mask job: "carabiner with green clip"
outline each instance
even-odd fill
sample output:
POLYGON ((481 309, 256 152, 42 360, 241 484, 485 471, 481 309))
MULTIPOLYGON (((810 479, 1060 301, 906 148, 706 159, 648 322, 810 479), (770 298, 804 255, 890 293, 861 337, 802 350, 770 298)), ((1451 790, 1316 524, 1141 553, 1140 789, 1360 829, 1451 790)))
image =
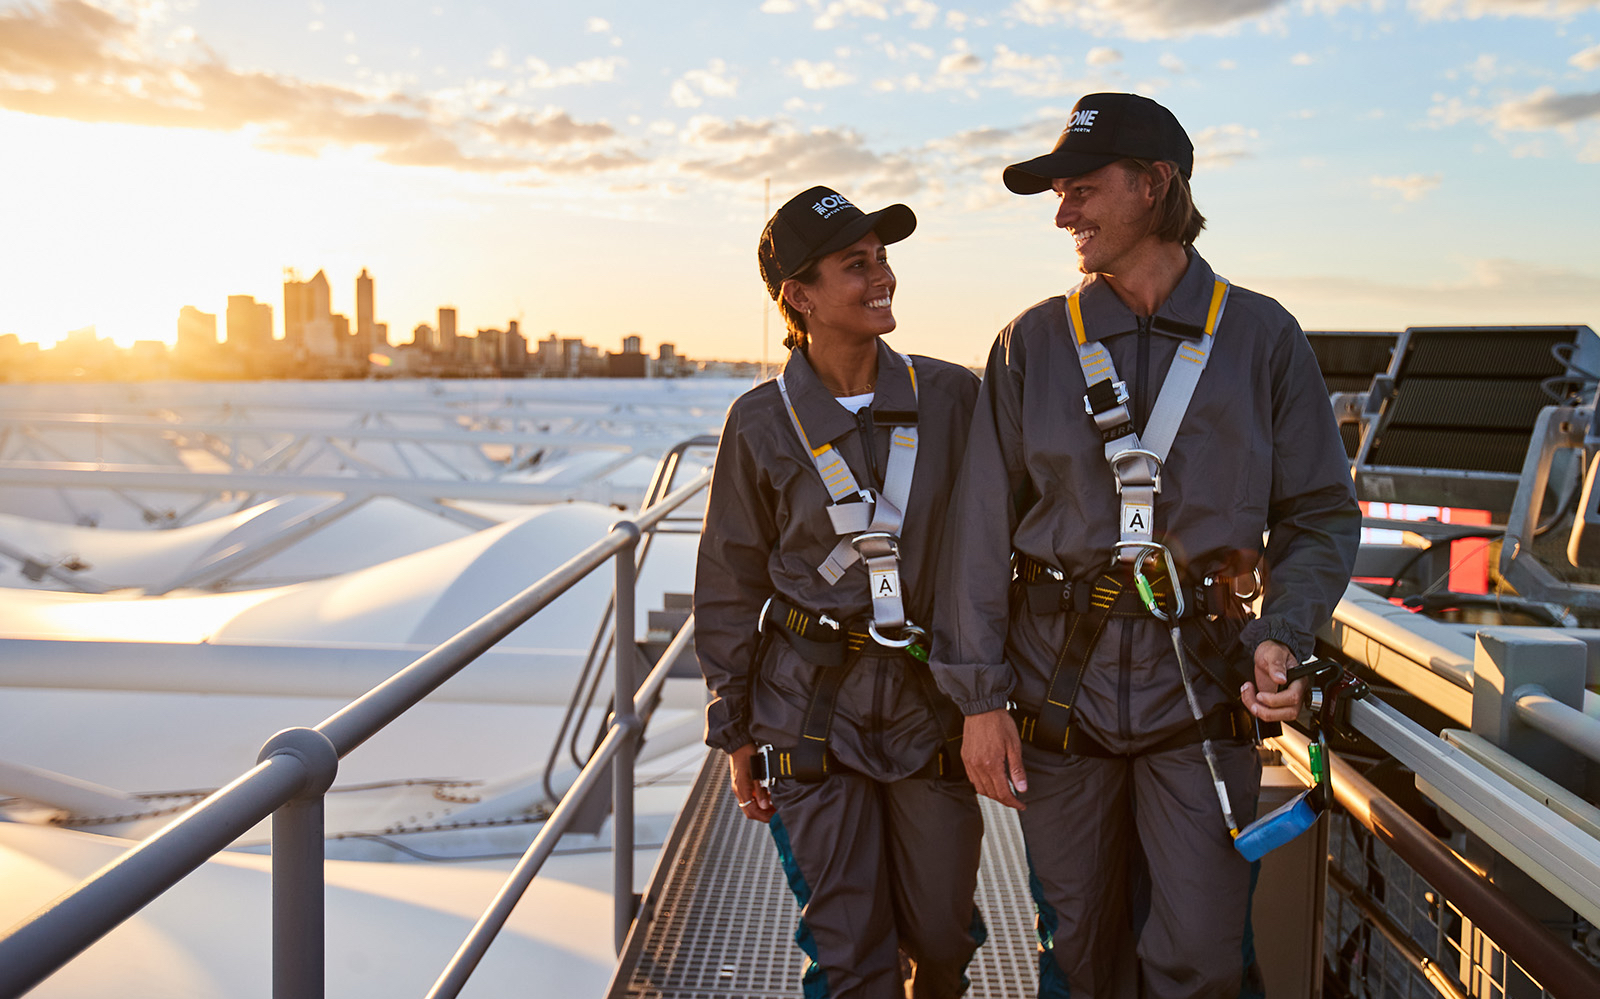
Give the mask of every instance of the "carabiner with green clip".
POLYGON ((1113 562, 1118 561, 1117 556, 1123 548, 1139 548, 1144 553, 1133 563, 1134 583, 1142 604, 1151 615, 1164 622, 1171 623, 1183 615, 1185 608, 1182 590, 1170 550, 1160 543, 1140 541, 1119 541, 1114 544, 1113 562), (1144 575, 1143 566, 1146 560, 1160 554, 1172 589, 1174 609, 1170 615, 1161 609, 1152 586, 1144 575))

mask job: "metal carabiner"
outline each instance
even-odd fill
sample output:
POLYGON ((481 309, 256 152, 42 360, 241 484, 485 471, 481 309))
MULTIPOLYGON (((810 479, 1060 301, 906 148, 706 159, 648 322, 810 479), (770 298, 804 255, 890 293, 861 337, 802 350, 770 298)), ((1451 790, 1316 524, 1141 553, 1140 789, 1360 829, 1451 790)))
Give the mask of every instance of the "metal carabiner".
POLYGON ((905 648, 913 644, 917 639, 926 637, 926 632, 921 628, 908 621, 899 630, 908 637, 893 640, 885 638, 877 629, 875 622, 868 622, 868 632, 875 642, 883 646, 891 648, 905 648))
POLYGON ((1133 564, 1135 584, 1146 609, 1159 620, 1169 623, 1184 615, 1185 605, 1181 583, 1170 551, 1166 546, 1154 541, 1117 541, 1113 548, 1113 564, 1117 564, 1119 553, 1126 548, 1136 548, 1145 553, 1136 559, 1133 564), (1143 563, 1157 553, 1161 554, 1169 581, 1175 610, 1169 615, 1160 609, 1151 586, 1143 574, 1143 563))

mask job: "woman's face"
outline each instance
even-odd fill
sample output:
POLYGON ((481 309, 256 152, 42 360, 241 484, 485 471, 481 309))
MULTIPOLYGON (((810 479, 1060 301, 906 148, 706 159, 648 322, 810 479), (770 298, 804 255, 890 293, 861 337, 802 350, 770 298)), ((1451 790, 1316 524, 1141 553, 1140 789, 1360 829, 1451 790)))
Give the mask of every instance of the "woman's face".
POLYGON ((810 285, 795 285, 798 300, 790 302, 807 314, 807 330, 812 338, 826 340, 831 336, 843 335, 849 338, 874 338, 893 331, 896 325, 891 308, 897 279, 888 265, 886 249, 876 233, 869 233, 858 242, 818 260, 817 278, 810 285))

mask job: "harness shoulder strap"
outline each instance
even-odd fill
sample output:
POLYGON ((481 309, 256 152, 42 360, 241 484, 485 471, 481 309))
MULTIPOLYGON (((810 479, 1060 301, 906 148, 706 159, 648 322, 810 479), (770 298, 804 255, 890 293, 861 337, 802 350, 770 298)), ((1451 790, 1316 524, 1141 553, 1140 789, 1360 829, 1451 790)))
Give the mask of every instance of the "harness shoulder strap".
POLYGON ((1126 383, 1118 379, 1113 360, 1103 343, 1089 341, 1079 299, 1080 291, 1074 291, 1066 299, 1066 312, 1086 384, 1085 404, 1102 436, 1104 451, 1120 495, 1120 521, 1117 557, 1124 562, 1134 559, 1137 544, 1153 540, 1154 497, 1160 492, 1160 473, 1208 360, 1230 284, 1219 276, 1215 280, 1203 334, 1198 344, 1180 343, 1143 435, 1135 433, 1129 407, 1126 383))
MULTIPOLYGON (((862 489, 837 448, 829 442, 814 448, 809 442, 788 393, 782 373, 776 380, 789 418, 803 446, 807 449, 832 500, 828 510, 832 525, 841 538, 817 571, 832 585, 859 559, 865 559, 873 602, 874 624, 881 629, 900 629, 906 625, 898 567, 898 541, 914 477, 919 432, 915 423, 893 427, 882 493, 862 489), (862 502, 842 502, 857 495, 862 502)), ((918 392, 914 363, 909 355, 901 354, 912 383, 914 397, 918 392)), ((873 447, 869 439, 862 446, 873 447)))

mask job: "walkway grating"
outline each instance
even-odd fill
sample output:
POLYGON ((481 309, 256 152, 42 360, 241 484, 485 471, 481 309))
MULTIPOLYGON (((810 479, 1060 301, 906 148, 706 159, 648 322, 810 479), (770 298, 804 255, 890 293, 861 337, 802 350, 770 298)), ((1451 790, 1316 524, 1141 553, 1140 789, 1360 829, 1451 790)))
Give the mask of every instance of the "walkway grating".
MULTIPOLYGON (((783 877, 771 839, 764 825, 745 819, 737 809, 727 781, 725 756, 711 751, 698 776, 647 893, 609 994, 610 999, 790 999, 799 997, 804 956, 792 940, 800 913, 783 877)), ((1036 946, 1021 832, 1013 812, 982 798, 986 828, 978 881, 978 902, 989 928, 989 938, 973 961, 969 999, 1032 999, 1036 992, 1036 946)))

